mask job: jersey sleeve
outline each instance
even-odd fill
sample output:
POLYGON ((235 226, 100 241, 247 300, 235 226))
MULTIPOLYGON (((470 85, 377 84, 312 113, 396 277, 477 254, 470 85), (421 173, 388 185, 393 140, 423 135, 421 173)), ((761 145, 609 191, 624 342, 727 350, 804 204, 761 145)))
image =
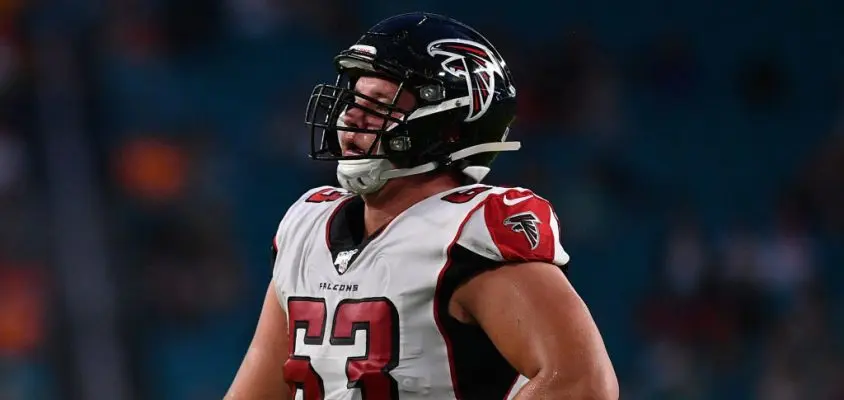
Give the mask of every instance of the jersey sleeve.
POLYGON ((561 245, 559 220, 552 206, 548 201, 525 189, 511 189, 501 193, 492 193, 467 218, 456 244, 470 252, 496 263, 529 262, 534 261, 550 263, 564 268, 569 261, 569 256, 561 245))

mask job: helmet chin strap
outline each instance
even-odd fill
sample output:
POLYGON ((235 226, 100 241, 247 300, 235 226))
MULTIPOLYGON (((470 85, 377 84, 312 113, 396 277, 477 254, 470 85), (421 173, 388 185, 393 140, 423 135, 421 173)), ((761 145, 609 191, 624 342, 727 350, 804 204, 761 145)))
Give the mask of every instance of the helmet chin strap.
MULTIPOLYGON (((386 179, 381 179, 380 176, 381 171, 388 170, 394 165, 386 159, 360 159, 358 160, 342 160, 338 161, 337 171, 336 175, 341 187, 351 192, 358 194, 367 194, 376 192, 386 183, 386 179)), ((341 128, 346 126, 342 119, 346 111, 345 108, 338 117, 337 126, 341 128)), ((383 149, 382 144, 379 140, 378 147, 375 152, 376 155, 383 155, 383 149)), ((388 131, 394 128, 397 124, 392 124, 385 129, 388 131)))
MULTIPOLYGON (((337 175, 338 180, 343 188, 357 194, 367 194, 379 191, 389 179, 422 174, 437 169, 440 165, 437 160, 409 168, 390 168, 394 165, 387 159, 363 159, 361 160, 342 160, 338 162, 337 175)), ((446 158, 450 163, 476 154, 488 152, 515 151, 521 148, 520 142, 492 142, 479 144, 462 149, 451 154, 446 158)), ((461 171, 478 183, 490 172, 489 167, 469 166, 461 171)))
POLYGON ((338 161, 337 172, 337 178, 341 186, 348 191, 359 194, 368 194, 378 191, 388 180, 380 178, 380 171, 390 169, 393 165, 386 159, 362 159, 360 160, 342 160, 338 161))

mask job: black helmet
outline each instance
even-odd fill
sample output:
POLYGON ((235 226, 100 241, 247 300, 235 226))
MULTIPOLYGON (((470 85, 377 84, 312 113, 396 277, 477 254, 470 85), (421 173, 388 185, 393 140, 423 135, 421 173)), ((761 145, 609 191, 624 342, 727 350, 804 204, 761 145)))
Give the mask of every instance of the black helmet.
POLYGON ((516 108, 516 92, 508 66, 490 42, 474 29, 453 19, 435 14, 416 12, 391 17, 373 26, 352 46, 335 57, 334 62, 339 73, 335 85, 321 84, 314 88, 306 109, 306 123, 310 128, 312 145, 310 157, 319 160, 387 159, 404 173, 393 173, 390 177, 410 175, 445 167, 459 168, 478 181, 482 179, 498 152, 519 149, 518 142, 505 142, 516 108), (382 102, 355 91, 355 83, 360 76, 377 76, 394 82, 400 87, 391 103, 382 102), (376 144, 371 147, 366 155, 344 156, 340 150, 337 130, 375 134, 382 151, 375 155, 376 144), (338 119, 351 106, 384 118, 384 124, 378 129, 338 126, 338 119), (417 101, 413 110, 399 110, 395 104, 403 90, 411 93, 417 101), (357 99, 365 99, 372 107, 360 104, 357 99))

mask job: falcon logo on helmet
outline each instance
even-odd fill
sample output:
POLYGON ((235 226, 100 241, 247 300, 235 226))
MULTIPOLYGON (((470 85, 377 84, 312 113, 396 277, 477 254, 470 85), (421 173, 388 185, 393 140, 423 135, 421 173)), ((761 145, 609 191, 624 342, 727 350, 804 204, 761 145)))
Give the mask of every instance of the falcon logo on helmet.
POLYGON ((520 232, 524 234, 529 243, 532 250, 536 249, 538 247, 540 240, 539 230, 537 226, 540 222, 534 213, 530 212, 523 212, 510 216, 503 221, 505 225, 509 226, 514 232, 520 232))
POLYGON ((487 47, 474 41, 459 39, 442 39, 429 43, 427 52, 432 56, 443 56, 447 57, 441 64, 444 71, 456 77, 465 79, 468 93, 471 98, 471 104, 465 121, 470 122, 476 120, 485 114, 491 105, 496 88, 496 74, 503 81, 505 77, 501 63, 487 47))

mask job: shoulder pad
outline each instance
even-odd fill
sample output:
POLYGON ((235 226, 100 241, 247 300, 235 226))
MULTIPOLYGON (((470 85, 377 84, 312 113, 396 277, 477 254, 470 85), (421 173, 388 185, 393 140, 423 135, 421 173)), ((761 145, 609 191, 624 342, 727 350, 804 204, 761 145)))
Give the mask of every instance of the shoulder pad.
POLYGON ((499 188, 488 194, 482 203, 469 215, 458 240, 458 244, 474 253, 497 262, 515 262, 538 261, 551 263, 562 266, 568 263, 569 257, 561 245, 559 220, 552 206, 548 201, 529 190, 521 188, 499 188))
POLYGON ((280 222, 274 237, 272 245, 273 259, 275 259, 280 247, 280 241, 286 226, 292 223, 292 220, 300 218, 308 213, 307 206, 324 205, 329 206, 333 203, 354 194, 343 189, 330 186, 322 186, 308 190, 291 205, 280 222))

